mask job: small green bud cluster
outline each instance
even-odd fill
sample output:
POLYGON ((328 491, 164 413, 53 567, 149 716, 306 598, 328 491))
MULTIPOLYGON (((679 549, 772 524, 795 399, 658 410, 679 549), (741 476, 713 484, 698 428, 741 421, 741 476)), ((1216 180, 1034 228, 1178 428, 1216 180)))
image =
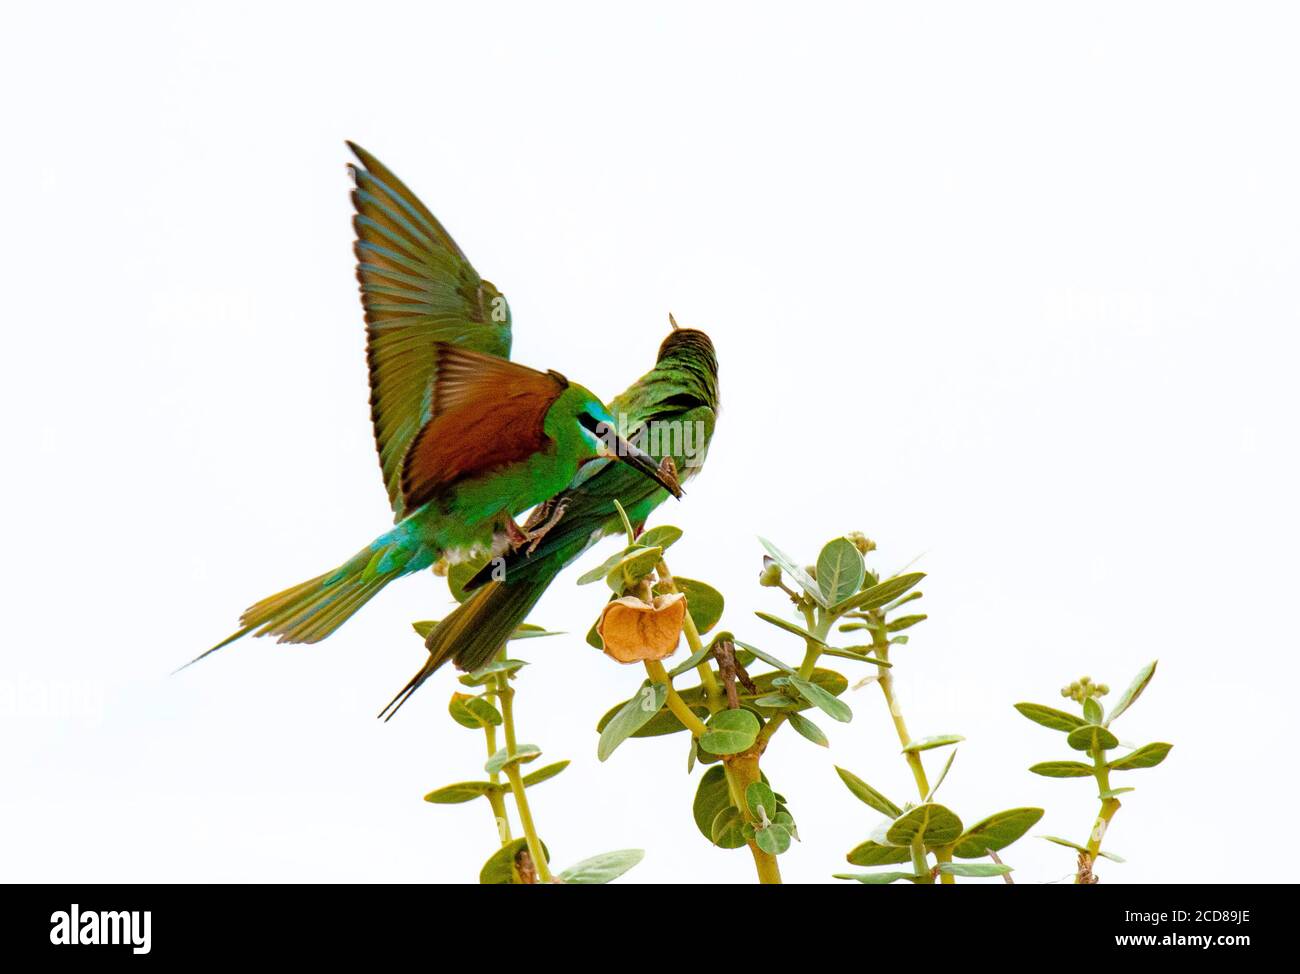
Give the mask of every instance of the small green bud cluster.
POLYGON ((1061 696, 1072 699, 1081 704, 1090 698, 1099 698, 1109 693, 1111 689, 1105 684, 1094 684, 1089 676, 1085 675, 1065 687, 1061 687, 1061 696))

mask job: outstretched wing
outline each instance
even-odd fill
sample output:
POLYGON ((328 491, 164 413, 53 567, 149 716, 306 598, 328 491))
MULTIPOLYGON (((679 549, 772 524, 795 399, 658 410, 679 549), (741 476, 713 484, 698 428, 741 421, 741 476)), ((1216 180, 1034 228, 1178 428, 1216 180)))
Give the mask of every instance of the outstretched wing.
POLYGON ((431 420, 418 432, 408 451, 400 474, 405 510, 412 511, 455 482, 504 465, 519 462, 550 445, 543 426, 547 411, 569 385, 557 372, 541 372, 500 358, 441 343, 435 345, 435 378, 431 420))
POLYGON ((458 246, 423 203, 383 165, 361 147, 348 143, 361 165, 350 167, 356 184, 352 193, 358 277, 367 326, 367 355, 370 374, 372 419, 382 472, 393 510, 398 520, 410 510, 401 488, 404 457, 419 432, 432 419, 435 378, 435 344, 441 342, 507 358, 511 347, 511 323, 507 302, 493 284, 480 278, 458 246))

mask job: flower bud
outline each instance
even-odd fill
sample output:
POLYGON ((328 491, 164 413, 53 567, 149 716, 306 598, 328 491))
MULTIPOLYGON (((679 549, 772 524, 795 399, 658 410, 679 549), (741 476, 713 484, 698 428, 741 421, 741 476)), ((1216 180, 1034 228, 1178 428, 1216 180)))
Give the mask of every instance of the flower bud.
POLYGON ((876 543, 867 537, 862 532, 854 531, 849 533, 845 536, 859 551, 861 554, 865 555, 876 549, 876 543))

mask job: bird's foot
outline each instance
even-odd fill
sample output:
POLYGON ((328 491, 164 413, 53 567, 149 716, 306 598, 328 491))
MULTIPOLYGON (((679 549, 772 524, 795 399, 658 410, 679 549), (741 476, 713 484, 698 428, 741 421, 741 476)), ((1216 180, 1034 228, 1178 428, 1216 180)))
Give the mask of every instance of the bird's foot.
POLYGON ((567 508, 567 501, 560 501, 552 505, 551 501, 547 501, 540 509, 540 517, 536 512, 527 523, 528 527, 529 545, 527 553, 532 555, 540 542, 546 535, 563 517, 567 508))
POLYGON ((542 539, 562 518, 567 507, 565 502, 554 503, 547 501, 535 510, 522 528, 510 517, 504 518, 506 538, 513 553, 524 549, 528 555, 533 553, 542 539))

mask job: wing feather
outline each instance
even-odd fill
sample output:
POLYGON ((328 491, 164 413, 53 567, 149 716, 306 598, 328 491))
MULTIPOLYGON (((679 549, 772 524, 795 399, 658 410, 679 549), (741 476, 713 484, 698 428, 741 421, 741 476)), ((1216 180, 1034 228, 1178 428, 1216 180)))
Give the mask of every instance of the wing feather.
POLYGON ((395 515, 399 518, 409 511, 402 485, 404 459, 418 433, 432 419, 435 378, 435 345, 441 341, 496 356, 509 357, 512 330, 507 302, 495 286, 478 275, 456 243, 419 198, 368 152, 349 142, 361 165, 351 167, 356 185, 352 194, 358 278, 367 327, 367 356, 370 372, 372 419, 382 473, 395 515))
POLYGON ((417 432, 403 464, 401 484, 406 511, 414 510, 457 482, 509 464, 520 462, 551 445, 543 427, 547 412, 569 383, 556 372, 540 372, 506 360, 440 342, 435 349, 436 368, 431 419, 417 432))

